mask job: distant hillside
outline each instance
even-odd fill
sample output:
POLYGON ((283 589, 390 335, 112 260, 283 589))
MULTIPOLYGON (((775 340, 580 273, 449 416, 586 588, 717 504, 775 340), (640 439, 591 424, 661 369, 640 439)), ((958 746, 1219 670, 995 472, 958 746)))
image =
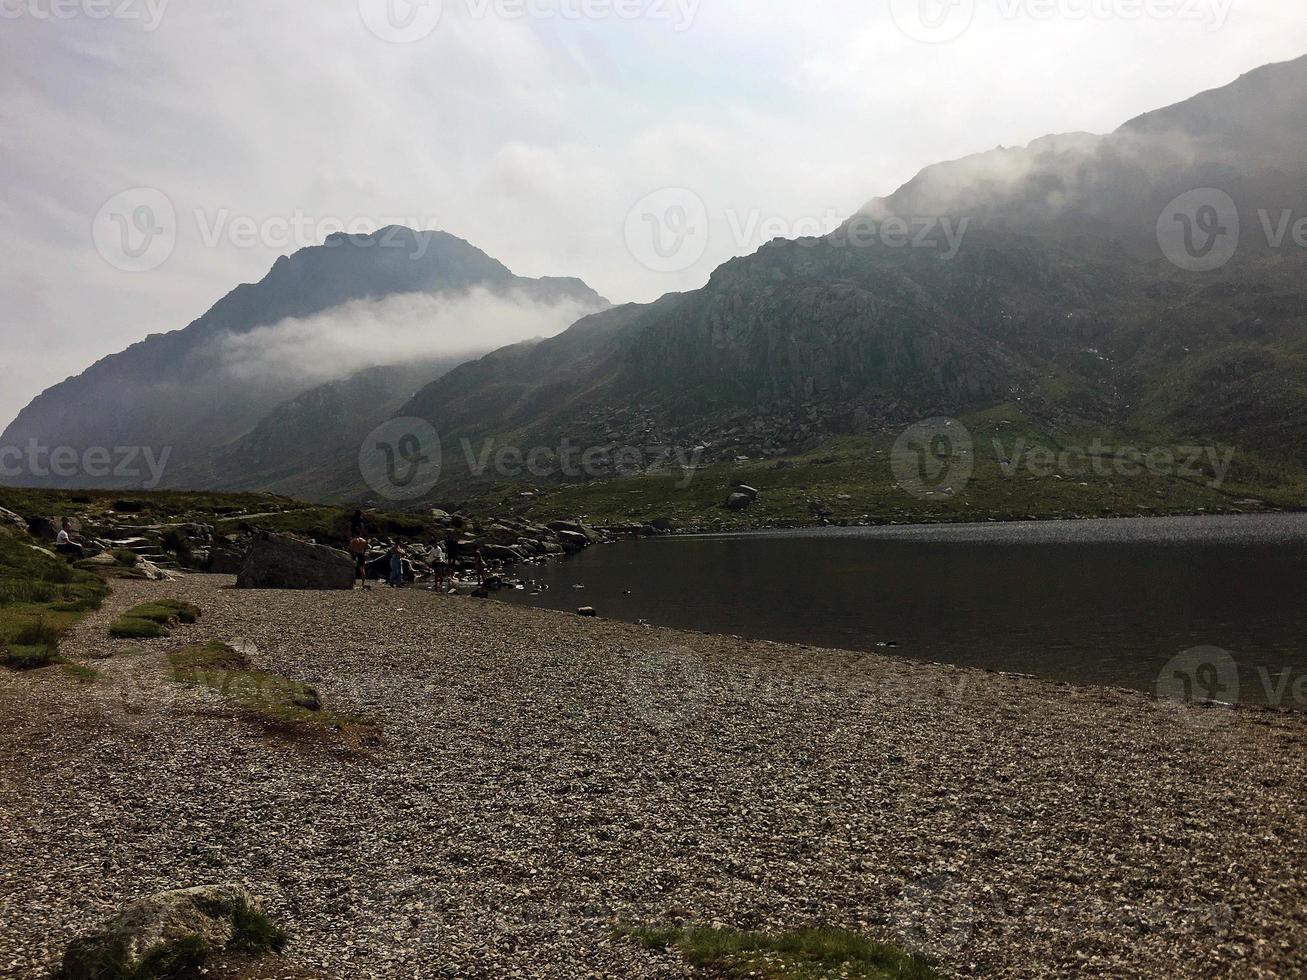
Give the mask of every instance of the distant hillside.
MULTIPOLYGON (((772 457, 809 450, 829 437, 887 431, 918 419, 1010 406, 1048 433, 1088 425, 1114 432, 1225 440, 1248 452, 1296 460, 1307 440, 1307 256, 1302 248, 1269 246, 1257 212, 1302 207, 1307 164, 1307 58, 1254 71, 1227 87, 1133 121, 1111 136, 1069 134, 929 168, 890 197, 873 201, 838 232, 820 240, 777 241, 720 267, 703 289, 643 306, 624 306, 588 317, 557 338, 509 348, 457 368, 420 391, 400 412, 429 420, 448 440, 549 447, 565 439, 612 454, 621 446, 698 446, 707 461, 772 457), (1178 267, 1159 248, 1158 221, 1177 194, 1213 186, 1236 200, 1244 230, 1237 255, 1221 269, 1199 274, 1178 267), (923 248, 857 240, 858 230, 896 216, 932 229, 923 248), (966 228, 955 255, 948 255, 947 233, 966 228)), ((478 483, 456 457, 443 477, 443 493, 478 483)))
MULTIPOLYGON (((494 311, 528 309, 527 321, 550 323, 557 331, 584 313, 607 307, 607 302, 578 279, 523 279, 467 242, 444 233, 388 228, 371 235, 332 235, 325 243, 279 259, 260 283, 239 286, 186 329, 147 338, 39 395, 0 436, 0 446, 25 445, 30 438, 47 447, 139 446, 172 447, 165 486, 262 485, 279 477, 254 470, 233 474, 232 461, 284 472, 284 464, 270 459, 269 420, 261 434, 254 431, 271 411, 304 391, 377 365, 403 364, 395 380, 401 400, 416 387, 410 371, 436 360, 428 381, 447 368, 452 355, 471 356, 496 345, 495 332, 463 320, 423 338, 420 325, 407 324, 406 347, 389 350, 384 332, 363 351, 344 343, 353 361, 334 362, 317 343, 329 329, 349 330, 368 315, 369 303, 410 296, 428 299, 415 316, 458 301, 460 311, 475 311, 478 299, 490 297, 494 311), (251 444, 230 446, 250 434, 251 444), (337 310, 343 325, 332 325, 337 310)), ((16 483, 77 486, 84 478, 62 480, 31 476, 16 483)), ((133 479, 97 480, 98 484, 132 486, 133 479)))

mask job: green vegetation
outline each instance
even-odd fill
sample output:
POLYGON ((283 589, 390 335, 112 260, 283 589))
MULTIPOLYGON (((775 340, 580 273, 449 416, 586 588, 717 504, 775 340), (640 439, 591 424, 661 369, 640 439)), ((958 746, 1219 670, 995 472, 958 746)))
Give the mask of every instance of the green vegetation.
POLYGON ((176 624, 193 624, 199 617, 202 611, 195 605, 175 599, 162 599, 140 604, 130 609, 110 625, 109 632, 112 637, 140 639, 166 637, 170 635, 170 627, 176 624))
POLYGON ((862 980, 938 980, 941 976, 927 960, 890 944, 879 942, 840 929, 807 929, 773 935, 722 929, 700 929, 625 927, 617 930, 653 950, 677 949, 686 962, 712 976, 727 978, 762 978, 766 980, 822 980, 826 978, 858 978, 862 980))
POLYGON ((112 553, 115 560, 122 566, 131 568, 139 564, 140 560, 139 556, 135 553, 126 549, 116 549, 112 553))
POLYGON ((99 607, 108 590, 103 580, 93 574, 72 568, 60 558, 23 540, 7 531, 0 531, 0 666, 21 670, 39 669, 61 662, 58 652, 59 639, 85 612, 99 607))
POLYGON ((212 641, 187 647, 169 655, 175 681, 186 685, 207 687, 234 701, 246 715, 284 733, 312 736, 339 735, 348 743, 359 747, 380 744, 380 735, 377 726, 367 719, 354 715, 324 710, 318 692, 309 685, 280 675, 255 669, 246 655, 221 642, 212 641))
POLYGON ((63 672, 68 675, 79 681, 87 683, 95 681, 99 676, 99 672, 92 668, 81 664, 71 663, 63 663, 62 668, 63 672))
POLYGON ((599 525, 670 519, 680 528, 729 531, 814 525, 825 521, 837 525, 1113 517, 1205 513, 1232 513, 1274 507, 1297 509, 1307 500, 1307 471, 1237 451, 1222 481, 1205 453, 1187 465, 1192 454, 1172 441, 1140 434, 1129 439, 1090 426, 1049 435, 1006 406, 963 419, 972 439, 974 472, 968 481, 917 496, 901 487, 891 465, 896 433, 830 439, 811 451, 778 460, 754 460, 705 466, 691 474, 675 469, 555 487, 535 487, 535 496, 523 498, 518 485, 500 485, 465 503, 473 513, 513 515, 540 522, 579 514, 599 525), (1137 464, 1120 473, 1116 452, 1171 452, 1177 459, 1170 472, 1152 472, 1137 464), (723 505, 735 480, 760 490, 758 502, 742 512, 729 512, 723 505), (1096 441, 1105 451, 1095 457, 1081 451, 1095 448, 1096 441), (1059 457, 1069 461, 1068 472, 1061 472, 1059 457))
POLYGON ((288 940, 286 932, 275 923, 262 911, 245 903, 241 903, 232 910, 232 920, 234 931, 231 948, 238 951, 255 955, 273 952, 280 952, 285 946, 288 940))
MULTIPOLYGON (((187 935, 172 940, 151 950, 134 966, 130 966, 126 940, 117 936, 75 941, 65 956, 59 978, 99 980, 191 980, 204 974, 206 966, 218 951, 211 948, 199 935, 187 935)), ((255 957, 282 951, 288 938, 285 932, 260 910, 242 902, 231 907, 229 913, 233 929, 233 937, 228 947, 232 951, 255 957)))

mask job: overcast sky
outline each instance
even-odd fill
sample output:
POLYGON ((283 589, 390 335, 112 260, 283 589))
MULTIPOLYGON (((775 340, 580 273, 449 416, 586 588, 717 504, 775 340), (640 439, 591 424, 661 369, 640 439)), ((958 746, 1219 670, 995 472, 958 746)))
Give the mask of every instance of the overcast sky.
POLYGON ((1307 6, 1295 0, 442 0, 153 0, 0 0, 0 428, 39 391, 149 334, 182 328, 238 283, 262 278, 272 261, 345 223, 363 228, 398 222, 442 229, 467 239, 523 275, 577 275, 614 301, 642 300, 704 284, 715 265, 776 235, 810 234, 893 189, 930 163, 1059 131, 1110 131, 1130 117, 1224 84, 1257 65, 1307 54, 1307 6), (123 259, 103 237, 112 212, 138 217, 142 193, 173 208, 175 232, 141 256, 123 259), (662 216, 667 243, 689 228, 691 248, 653 250, 649 215, 662 216))

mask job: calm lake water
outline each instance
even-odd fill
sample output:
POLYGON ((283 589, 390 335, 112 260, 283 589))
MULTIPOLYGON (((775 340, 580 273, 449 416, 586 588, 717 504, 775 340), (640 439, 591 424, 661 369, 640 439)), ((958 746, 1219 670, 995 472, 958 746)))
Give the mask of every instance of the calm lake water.
MULTIPOLYGON (((534 596, 525 591, 500 594, 507 601, 568 610, 592 604, 601 616, 696 630, 859 650, 876 650, 906 657, 1031 674, 1058 680, 1153 690, 1161 672, 1194 647, 1214 647, 1229 652, 1238 676, 1221 675, 1220 699, 1307 707, 1307 514, 1242 516, 810 530, 632 540, 596 548, 524 573, 547 588, 534 596)), ((1200 655, 1204 679, 1217 689, 1208 663, 1219 655, 1200 655)))

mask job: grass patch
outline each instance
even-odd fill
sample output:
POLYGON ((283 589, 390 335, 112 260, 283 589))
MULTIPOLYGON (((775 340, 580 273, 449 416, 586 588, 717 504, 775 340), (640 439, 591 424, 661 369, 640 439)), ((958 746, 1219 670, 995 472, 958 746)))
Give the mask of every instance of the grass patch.
POLYGON ((96 575, 72 568, 63 560, 27 542, 23 536, 0 530, 0 666, 18 670, 34 670, 62 662, 58 654, 59 638, 88 611, 98 608, 108 591, 107 584, 96 575))
POLYGON ((619 928, 618 933, 638 941, 647 948, 661 950, 675 948, 688 963, 713 975, 728 978, 762 978, 766 980, 819 980, 838 977, 865 980, 941 980, 942 976, 925 958, 892 945, 838 929, 807 929, 773 935, 722 929, 688 929, 631 926, 619 928))
POLYGON ((112 556, 119 565, 126 567, 134 567, 139 564, 140 560, 139 556, 133 551, 126 549, 117 549, 112 552, 112 556))
POLYGON ((110 625, 109 632, 111 637, 138 639, 159 638, 171 635, 170 627, 177 624, 193 624, 201 614, 200 608, 190 603, 172 599, 163 599, 143 603, 131 608, 110 625))
POLYGON ((237 951, 255 955, 278 952, 284 948, 288 940, 287 933, 260 910, 242 902, 232 910, 232 920, 234 931, 231 948, 237 951))
POLYGON ((69 662, 62 665, 63 672, 68 675, 81 682, 88 683, 94 682, 99 676, 99 672, 85 665, 69 662))
POLYGON ((324 710, 318 692, 311 686, 281 675, 255 669, 246 655, 221 642, 212 641, 187 647, 169 655, 174 681, 187 685, 207 687, 234 701, 245 714, 272 728, 288 734, 314 736, 339 735, 350 745, 361 748, 379 745, 381 741, 378 727, 368 719, 350 714, 324 710))
POLYGON ((114 638, 133 639, 148 639, 168 637, 170 632, 163 624, 150 620, 137 619, 129 616, 123 616, 115 620, 109 627, 109 635, 114 638))

